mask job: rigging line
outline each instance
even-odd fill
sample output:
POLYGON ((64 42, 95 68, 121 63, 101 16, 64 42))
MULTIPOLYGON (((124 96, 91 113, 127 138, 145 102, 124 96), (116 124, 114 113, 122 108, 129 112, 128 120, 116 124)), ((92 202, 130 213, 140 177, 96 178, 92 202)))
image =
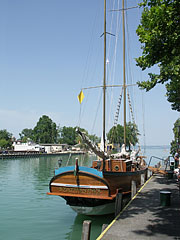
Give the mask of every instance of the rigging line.
POLYGON ((70 152, 67 163, 66 162, 66 166, 68 166, 70 158, 71 158, 72 154, 70 152))
MULTIPOLYGON (((101 86, 96 86, 83 88, 80 90, 85 90, 99 88, 103 88, 103 85, 99 85, 101 86)), ((106 85, 107 88, 122 87, 124 86, 122 85, 116 84, 118 85, 106 85)), ((127 84, 126 87, 132 86, 136 86, 138 84, 127 84)))
POLYGON ((79 166, 84 166, 84 162, 86 154, 85 156, 85 154, 81 154, 80 157, 80 161, 79 166))
POLYGON ((145 112, 144 97, 144 92, 142 89, 142 105, 143 119, 143 133, 144 147, 144 154, 146 154, 146 139, 145 124, 145 112))
POLYGON ((81 124, 81 118, 82 120, 85 112, 85 110, 88 108, 86 108, 89 96, 89 90, 84 101, 84 103, 81 103, 80 106, 81 108, 82 106, 81 111, 81 117, 79 127, 81 124), (84 104, 84 105, 83 106, 83 104, 84 104))
MULTIPOLYGON (((112 77, 114 83, 115 75, 116 62, 117 54, 118 38, 119 34, 120 26, 119 28, 122 19, 122 15, 119 19, 119 15, 120 14, 116 15, 116 38, 114 52, 113 58, 113 62, 112 77)), ((118 0, 118 4, 119 6, 119 2, 118 0)))
MULTIPOLYGON (((114 83, 114 76, 113 72, 114 64, 114 57, 113 55, 111 63, 109 64, 110 66, 110 68, 106 70, 110 70, 107 73, 108 78, 107 85, 108 83, 108 82, 111 78, 111 82, 114 83)), ((111 39, 110 37, 110 39, 108 49, 108 58, 110 58, 110 48, 113 49, 110 47, 112 42, 111 39)), ((117 36, 117 31, 115 34, 115 44, 114 51, 116 51, 117 41, 116 42, 117 36)), ((111 89, 111 101, 110 99, 111 103, 110 106, 112 109, 112 105, 113 101, 112 103, 113 93, 113 89, 111 89)), ((113 27, 112 23, 113 25, 114 14, 112 14, 111 23, 111 32, 112 30, 112 25, 113 27)), ((115 0, 113 2, 113 8, 115 5, 115 0)), ((116 17, 118 20, 117 16, 116 14, 116 17)), ((117 24, 116 25, 117 27, 117 24)))
POLYGON ((93 45, 92 43, 93 39, 93 34, 95 27, 97 23, 97 17, 99 14, 99 10, 98 8, 94 19, 94 21, 93 26, 91 32, 91 36, 89 46, 87 57, 85 63, 85 65, 82 77, 82 81, 81 86, 83 86, 85 79, 87 79, 89 69, 88 71, 88 69, 89 63, 88 65, 89 60, 92 55, 92 52, 94 51, 91 50, 93 45))
MULTIPOLYGON (((133 124, 136 125, 135 121, 132 107, 130 97, 128 90, 127 89, 127 93, 129 105, 132 117, 133 124)), ((138 136, 138 132, 135 131, 137 139, 137 143, 140 145, 138 136)))
POLYGON ((77 126, 80 127, 81 121, 81 111, 82 107, 80 103, 79 116, 77 126))
MULTIPOLYGON (((130 34, 128 20, 127 21, 128 17, 128 11, 126 15, 125 14, 126 18, 126 29, 127 39, 126 37, 127 41, 127 46, 129 46, 125 49, 127 49, 127 64, 128 74, 127 78, 128 77, 127 81, 132 84, 133 82, 132 66, 130 58, 131 59, 132 59, 131 54, 131 49, 130 38, 130 34)), ((132 94, 132 99, 134 95, 135 94, 132 94)), ((131 114, 130 116, 129 114, 129 120, 130 118, 131 114)), ((133 102, 134 104, 134 101, 133 102)), ((134 105, 133 106, 134 108, 134 105)), ((130 112, 129 113, 130 115, 130 112)))
MULTIPOLYGON (((129 45, 128 50, 127 54, 128 52, 129 66, 129 77, 130 83, 134 83, 135 81, 133 71, 133 62, 129 60, 135 58, 132 58, 132 49, 131 44, 129 44, 131 40, 132 38, 133 40, 133 35, 129 30, 129 21, 127 21, 127 37, 128 47, 129 45)), ((131 96, 134 110, 135 115, 134 115, 137 122, 137 118, 138 114, 137 116, 136 105, 137 107, 136 103, 137 99, 136 97, 135 90, 136 89, 132 88, 131 93, 132 93, 131 96)), ((138 7, 138 11, 139 13, 139 9, 138 7)), ((135 61, 134 59, 134 64, 135 62, 135 61)), ((127 14, 128 16, 128 11, 127 14)))
MULTIPOLYGON (((109 58, 110 52, 111 39, 111 37, 108 45, 107 54, 107 60, 109 58)), ((114 14, 112 14, 111 17, 110 32, 112 32, 112 28, 113 24, 114 14)), ((115 0, 113 2, 113 7, 115 4, 115 0)))
POLYGON ((123 89, 122 87, 121 91, 118 101, 117 111, 116 112, 114 120, 114 126, 117 126, 119 115, 120 109, 122 98, 123 93, 123 89))
MULTIPOLYGON (((116 23, 115 27, 116 25, 115 37, 116 35, 115 40, 115 44, 113 53, 114 53, 112 57, 112 61, 111 70, 110 69, 109 74, 113 84, 114 84, 115 80, 115 76, 116 64, 117 53, 118 41, 120 28, 120 24, 122 20, 122 17, 119 12, 117 15, 116 13, 116 23), (119 16, 120 14, 120 18, 119 16)), ((114 92, 112 88, 111 91, 111 101, 110 99, 111 104, 110 105, 111 109, 114 109, 113 108, 113 94, 114 92)), ((118 0, 118 7, 120 3, 119 2, 118 0)), ((111 110, 109 110, 111 111, 113 110, 111 110)), ((110 116, 109 117, 110 119, 110 116)))
POLYGON ((129 10, 136 8, 138 8, 138 6, 134 6, 134 7, 123 8, 119 9, 115 9, 113 10, 114 9, 110 10, 108 11, 121 11, 126 10, 124 11, 129 10))
POLYGON ((91 133, 95 132, 94 131, 96 121, 98 113, 100 106, 100 105, 102 98, 102 90, 100 96, 99 94, 99 99, 96 112, 95 116, 91 130, 91 133))
POLYGON ((125 15, 126 19, 126 33, 127 37, 126 38, 127 42, 127 46, 126 50, 127 48, 127 53, 128 57, 127 59, 128 73, 129 73, 128 76, 128 80, 129 78, 131 85, 132 83, 132 75, 131 71, 132 67, 131 69, 130 58, 131 60, 130 56, 131 58, 130 54, 131 50, 130 39, 129 41, 130 37, 129 27, 127 19, 128 18, 127 14, 125 15))
POLYGON ((135 125, 135 120, 134 116, 131 102, 130 97, 128 90, 127 89, 127 93, 129 105, 132 117, 133 122, 135 125))

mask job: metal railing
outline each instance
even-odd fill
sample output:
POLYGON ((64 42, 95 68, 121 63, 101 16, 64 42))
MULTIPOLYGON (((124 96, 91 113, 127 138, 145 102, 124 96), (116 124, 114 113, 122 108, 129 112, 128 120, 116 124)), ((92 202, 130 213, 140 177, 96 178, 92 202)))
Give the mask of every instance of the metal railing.
POLYGON ((151 156, 150 159, 148 166, 149 168, 152 158, 155 158, 161 160, 165 166, 165 170, 166 170, 168 165, 170 166, 170 157, 171 157, 173 156, 169 156, 165 159, 154 156, 151 156))

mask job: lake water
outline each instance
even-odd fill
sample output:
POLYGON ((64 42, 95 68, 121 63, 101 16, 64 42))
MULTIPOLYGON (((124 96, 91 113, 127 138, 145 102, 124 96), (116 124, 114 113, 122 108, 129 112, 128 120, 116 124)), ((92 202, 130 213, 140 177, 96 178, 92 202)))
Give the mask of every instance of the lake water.
MULTIPOLYGON (((77 240, 81 239, 82 227, 83 220, 91 220, 92 222, 91 240, 96 239, 99 234, 100 234, 103 223, 109 223, 113 220, 114 216, 112 215, 100 217, 89 217, 81 215, 77 215, 65 202, 65 200, 59 197, 46 195, 49 190, 49 181, 54 174, 54 170, 58 165, 58 159, 62 158, 62 166, 75 164, 76 155, 71 157, 67 156, 46 157, 17 159, 6 159, 0 160, 0 235, 0 239, 7 240, 61 240, 68 239, 77 240)), ((151 155, 161 158, 166 158, 169 154, 169 147, 146 147, 147 162, 151 155)), ((95 159, 95 156, 78 155, 80 165, 90 166, 93 159, 95 159)), ((155 160, 153 160, 151 164, 155 164, 155 160)))

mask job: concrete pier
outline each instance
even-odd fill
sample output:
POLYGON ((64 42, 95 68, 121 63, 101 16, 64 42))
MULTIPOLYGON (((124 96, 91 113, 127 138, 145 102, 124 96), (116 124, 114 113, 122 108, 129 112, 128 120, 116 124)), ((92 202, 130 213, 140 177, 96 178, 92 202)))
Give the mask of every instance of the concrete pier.
POLYGON ((13 152, 6 154, 0 154, 0 159, 12 159, 16 158, 14 159, 25 158, 32 158, 48 156, 55 156, 70 155, 68 154, 74 155, 85 154, 85 152, 81 151, 61 151, 63 152, 47 153, 31 152, 13 152))
POLYGON ((150 178, 135 196, 130 202, 126 209, 121 211, 121 212, 115 219, 104 231, 97 239, 110 240, 115 240, 119 239, 124 240, 136 240, 144 240, 173 239, 180 240, 180 198, 179 187, 175 179, 169 179, 165 176, 159 174, 155 174, 150 178), (171 191, 171 206, 162 206, 160 202, 160 191, 171 191))

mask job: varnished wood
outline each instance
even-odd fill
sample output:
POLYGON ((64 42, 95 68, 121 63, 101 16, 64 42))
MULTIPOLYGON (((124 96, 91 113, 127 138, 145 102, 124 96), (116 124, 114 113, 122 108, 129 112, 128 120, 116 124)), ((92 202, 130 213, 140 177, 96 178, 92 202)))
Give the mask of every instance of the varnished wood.
MULTIPOLYGON (((121 159, 117 160, 118 159, 109 159, 105 161, 105 170, 103 173, 103 178, 92 174, 87 172, 79 171, 75 177, 73 171, 65 172, 55 176, 52 179, 50 183, 50 191, 49 195, 56 195, 64 197, 73 197, 98 199, 102 199, 113 200, 121 188, 121 192, 124 194, 131 191, 131 182, 136 181, 138 187, 141 183, 141 174, 147 171, 137 171, 134 166, 128 168, 125 161, 121 159)), ((92 167, 100 171, 102 171, 103 166, 103 162, 101 160, 101 167, 99 164, 99 160, 93 162, 93 166, 92 167), (100 169, 97 168, 100 167, 100 169)))
MULTIPOLYGON (((97 196, 93 195, 95 196, 91 195, 91 196, 83 194, 77 194, 76 197, 88 198, 101 199, 107 200, 111 200, 115 199, 116 195, 117 194, 114 194, 110 196, 102 196, 104 195, 100 196, 102 195, 97 196)), ((72 194, 64 193, 59 193, 51 192, 46 193, 49 195, 65 196, 73 197, 72 196, 72 194)))

